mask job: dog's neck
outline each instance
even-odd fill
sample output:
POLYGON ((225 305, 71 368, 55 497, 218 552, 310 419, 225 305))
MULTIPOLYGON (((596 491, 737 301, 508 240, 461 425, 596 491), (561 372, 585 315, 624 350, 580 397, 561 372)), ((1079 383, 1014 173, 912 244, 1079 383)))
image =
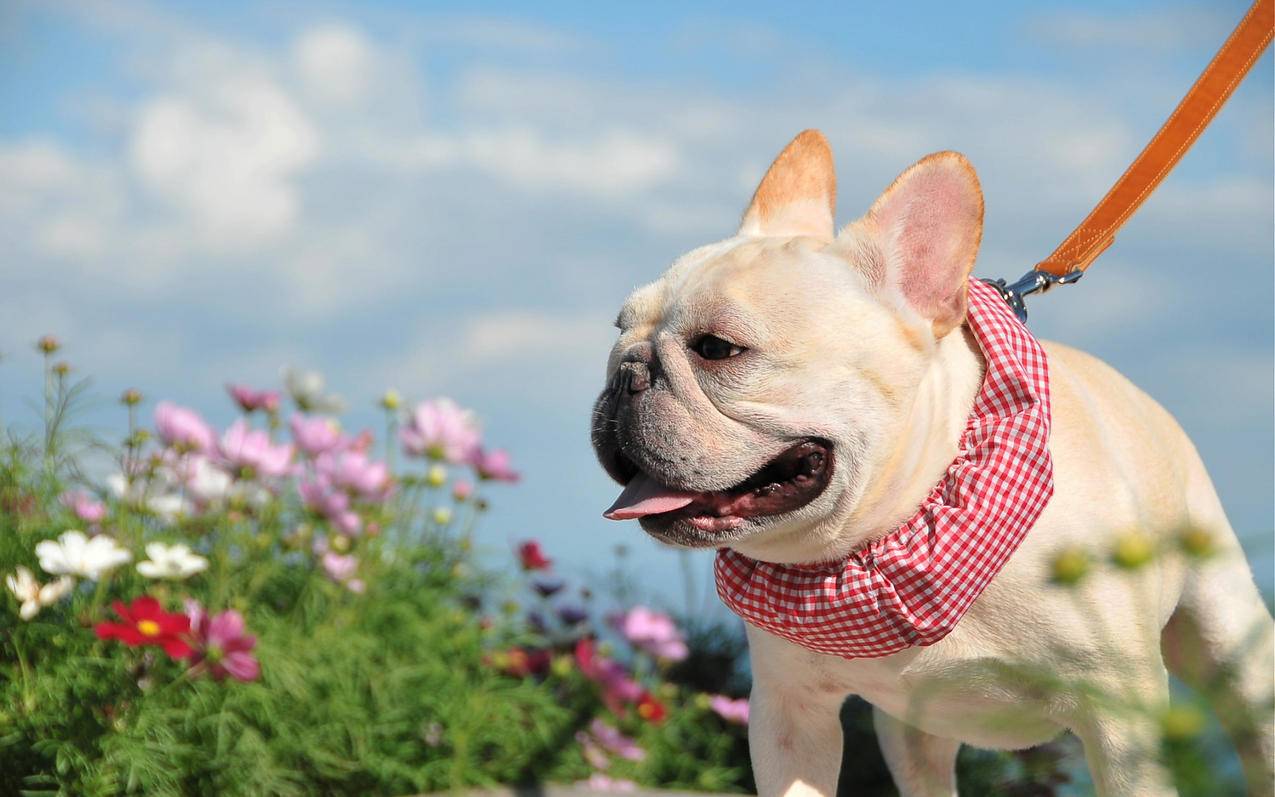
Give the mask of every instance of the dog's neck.
POLYGON ((981 351, 967 327, 963 327, 939 341, 937 353, 919 385, 914 402, 896 438, 897 442, 873 468, 844 527, 849 532, 840 541, 845 548, 843 555, 864 542, 884 536, 914 513, 955 458, 961 436, 967 425, 974 401, 981 387, 985 367, 981 351))

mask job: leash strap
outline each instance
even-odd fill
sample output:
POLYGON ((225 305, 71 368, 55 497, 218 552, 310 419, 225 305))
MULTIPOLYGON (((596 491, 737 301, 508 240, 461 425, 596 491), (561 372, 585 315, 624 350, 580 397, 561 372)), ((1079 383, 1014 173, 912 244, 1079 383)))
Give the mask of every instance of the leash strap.
POLYGON ((1239 24, 1157 133, 1094 209, 1054 252, 1018 281, 1008 284, 1003 280, 987 281, 998 290, 1022 320, 1027 317, 1022 297, 1033 293, 1042 292, 1057 284, 1075 282, 1096 258, 1114 242, 1117 231, 1131 217, 1195 142, 1270 43, 1275 32, 1275 0, 1256 0, 1239 24))

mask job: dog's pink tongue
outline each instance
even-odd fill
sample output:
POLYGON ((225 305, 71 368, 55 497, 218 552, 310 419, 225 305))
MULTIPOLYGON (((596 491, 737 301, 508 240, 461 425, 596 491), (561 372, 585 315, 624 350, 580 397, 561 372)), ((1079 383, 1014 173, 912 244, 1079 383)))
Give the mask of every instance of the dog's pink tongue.
POLYGON ((639 474, 630 481, 610 508, 604 512, 604 517, 614 520, 626 520, 673 511, 689 504, 697 497, 696 493, 678 491, 662 486, 644 474, 639 474))

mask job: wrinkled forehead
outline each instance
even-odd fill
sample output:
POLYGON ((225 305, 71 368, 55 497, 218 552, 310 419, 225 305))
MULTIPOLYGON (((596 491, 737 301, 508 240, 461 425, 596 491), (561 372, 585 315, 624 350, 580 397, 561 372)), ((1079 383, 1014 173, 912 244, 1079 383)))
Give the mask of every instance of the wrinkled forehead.
POLYGON ((660 279, 634 291, 626 301, 620 315, 621 326, 658 323, 667 316, 710 313, 730 313, 742 308, 791 303, 795 306, 817 299, 821 303, 834 296, 856 295, 867 296, 867 285, 858 271, 842 258, 824 251, 826 245, 814 238, 734 238, 696 249, 679 258, 660 279))

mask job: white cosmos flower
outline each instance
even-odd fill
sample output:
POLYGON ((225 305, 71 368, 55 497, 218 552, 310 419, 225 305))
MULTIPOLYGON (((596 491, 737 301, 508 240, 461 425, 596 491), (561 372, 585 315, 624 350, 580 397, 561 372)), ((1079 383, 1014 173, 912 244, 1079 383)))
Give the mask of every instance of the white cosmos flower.
POLYGON ((289 368, 282 370, 285 387, 295 402, 303 411, 324 414, 339 414, 344 412, 346 406, 343 398, 335 394, 324 395, 325 379, 319 372, 289 368))
POLYGON ((51 574, 77 576, 97 581, 102 575, 132 559, 131 553, 120 547, 111 536, 99 535, 90 539, 79 530, 68 530, 61 535, 57 541, 48 540, 38 543, 35 549, 42 569, 51 574))
POLYGON ((18 566, 15 573, 6 577, 6 585, 21 603, 19 615, 23 621, 32 619, 41 609, 58 601, 73 589, 75 582, 73 578, 65 575, 45 585, 41 585, 36 581, 32 572, 24 566, 18 566))
POLYGON ((150 560, 137 563, 137 569, 140 574, 148 578, 157 579, 162 578, 183 579, 207 569, 209 563, 207 559, 192 552, 186 544, 169 545, 158 542, 146 544, 145 549, 150 560))

